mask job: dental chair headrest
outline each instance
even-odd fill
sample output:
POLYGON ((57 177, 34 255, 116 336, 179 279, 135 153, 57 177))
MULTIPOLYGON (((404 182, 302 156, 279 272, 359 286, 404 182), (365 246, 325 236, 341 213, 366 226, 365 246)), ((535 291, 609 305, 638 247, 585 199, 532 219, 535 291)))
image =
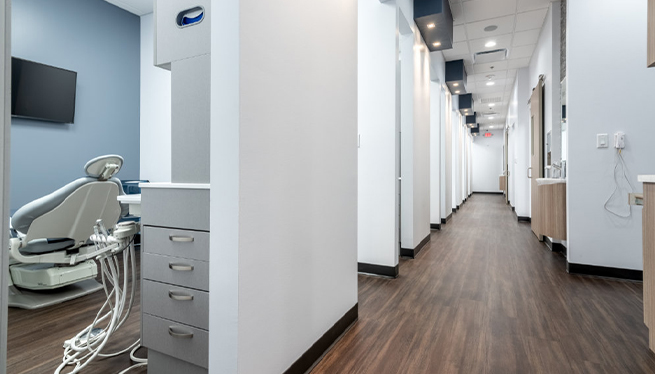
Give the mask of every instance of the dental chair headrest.
POLYGON ((118 155, 103 155, 95 158, 87 162, 84 168, 87 175, 91 177, 96 178, 101 181, 107 180, 119 172, 123 164, 123 158, 118 155))

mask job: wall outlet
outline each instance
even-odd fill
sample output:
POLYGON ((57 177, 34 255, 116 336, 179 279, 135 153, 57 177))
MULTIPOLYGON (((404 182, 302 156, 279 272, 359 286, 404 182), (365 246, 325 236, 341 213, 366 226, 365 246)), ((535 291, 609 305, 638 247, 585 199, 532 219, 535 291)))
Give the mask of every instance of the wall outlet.
POLYGON ((597 134, 597 148, 608 148, 609 144, 608 143, 608 134, 597 134))
POLYGON ((625 133, 621 132, 618 132, 614 134, 614 147, 617 149, 624 149, 625 147, 625 133))

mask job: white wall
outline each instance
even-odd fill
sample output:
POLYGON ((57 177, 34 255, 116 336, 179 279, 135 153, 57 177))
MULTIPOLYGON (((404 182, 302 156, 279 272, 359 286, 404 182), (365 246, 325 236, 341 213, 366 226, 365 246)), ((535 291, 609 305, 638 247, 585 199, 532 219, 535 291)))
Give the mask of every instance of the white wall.
POLYGON ((452 214, 452 130, 452 126, 450 125, 452 114, 452 105, 453 97, 447 89, 443 95, 444 99, 444 105, 441 107, 444 113, 442 116, 441 144, 443 149, 442 154, 442 209, 442 219, 445 219, 452 214))
POLYGON ((154 66, 154 28, 153 13, 141 16, 141 64, 140 75, 141 79, 140 92, 140 179, 155 182, 171 182, 171 82, 170 71, 165 70, 154 66))
MULTIPOLYGON (((441 144, 442 101, 442 90, 441 83, 432 81, 430 84, 430 184, 430 224, 441 224, 441 155, 442 151, 441 144)), ((433 53, 430 58, 435 58, 433 53)))
POLYGON ((397 202, 398 188, 396 164, 397 140, 396 76, 398 47, 397 29, 398 25, 398 12, 395 4, 366 0, 358 0, 358 128, 360 139, 358 154, 358 262, 393 267, 398 264, 398 206, 397 202))
POLYGON ((494 135, 488 139, 482 136, 474 137, 471 148, 471 152, 473 161, 472 168, 472 190, 475 192, 499 192, 499 177, 502 173, 503 169, 503 150, 504 140, 502 131, 487 131, 494 135))
MULTIPOLYGON (((568 261, 573 263, 642 270, 642 228, 641 209, 632 209, 632 218, 619 220, 604 210, 603 205, 614 189, 612 174, 615 155, 614 148, 596 149, 596 133, 626 132, 626 146, 623 153, 629 172, 628 176, 639 192, 643 186, 637 182, 637 174, 655 174, 655 150, 652 143, 652 105, 655 101, 655 69, 646 69, 647 4, 643 1, 633 1, 618 7, 611 1, 576 0, 568 3, 567 55, 569 144, 568 179, 568 261)), ((622 191, 614 208, 627 210, 627 191, 622 191)))
POLYGON ((560 162, 561 156, 560 90, 560 1, 551 3, 539 37, 538 42, 531 60, 529 72, 530 88, 536 87, 540 75, 544 75, 544 120, 543 124, 544 130, 544 166, 547 166, 546 147, 546 133, 551 132, 552 139, 551 144, 552 162, 560 162))
POLYGON ((212 27, 211 202, 210 331, 210 372, 255 374, 282 373, 357 303, 357 3, 349 0, 262 2, 258 0, 222 0, 211 3, 215 10, 212 27), (314 14, 320 14, 320 27, 316 27, 314 14), (262 43, 261 35, 266 35, 266 43, 262 43))
POLYGON ((401 188, 401 247, 408 249, 416 248, 430 233, 430 75, 430 62, 429 51, 413 21, 409 23, 412 33, 402 32, 402 18, 401 20, 400 50, 401 56, 401 124, 402 136, 401 155, 402 159, 401 175, 402 179, 401 188))
POLYGON ((509 143, 509 148, 513 158, 510 158, 510 197, 512 204, 515 208, 517 216, 522 217, 531 217, 530 180, 528 177, 528 169, 530 166, 530 135, 529 112, 528 101, 532 90, 529 80, 529 68, 523 68, 518 70, 513 92, 511 98, 508 111, 507 124, 510 128, 509 143))

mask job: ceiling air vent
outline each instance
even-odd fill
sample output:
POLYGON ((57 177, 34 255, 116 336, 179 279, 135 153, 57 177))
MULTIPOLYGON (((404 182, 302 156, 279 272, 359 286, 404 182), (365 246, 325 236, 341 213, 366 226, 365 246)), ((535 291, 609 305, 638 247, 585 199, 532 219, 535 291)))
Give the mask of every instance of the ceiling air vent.
POLYGON ((507 49, 498 49, 494 50, 474 53, 474 64, 480 64, 496 62, 506 60, 507 56, 507 49))
POLYGON ((502 102, 502 98, 500 97, 494 97, 492 98, 483 98, 481 99, 481 103, 484 104, 497 103, 502 102))

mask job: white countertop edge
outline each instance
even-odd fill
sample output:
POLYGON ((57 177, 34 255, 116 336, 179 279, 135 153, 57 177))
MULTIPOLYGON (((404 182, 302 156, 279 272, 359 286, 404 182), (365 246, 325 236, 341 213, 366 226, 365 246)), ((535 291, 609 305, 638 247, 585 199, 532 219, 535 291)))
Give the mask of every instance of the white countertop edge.
POLYGON ((651 183, 655 183, 655 175, 638 175, 638 181, 640 182, 651 183))
POLYGON ((140 188, 167 189, 200 189, 204 190, 206 189, 210 189, 210 184, 204 183, 140 183, 139 186, 140 188))
POLYGON ((125 203, 140 203, 141 199, 141 194, 128 194, 124 195, 120 195, 117 197, 118 201, 125 203))

